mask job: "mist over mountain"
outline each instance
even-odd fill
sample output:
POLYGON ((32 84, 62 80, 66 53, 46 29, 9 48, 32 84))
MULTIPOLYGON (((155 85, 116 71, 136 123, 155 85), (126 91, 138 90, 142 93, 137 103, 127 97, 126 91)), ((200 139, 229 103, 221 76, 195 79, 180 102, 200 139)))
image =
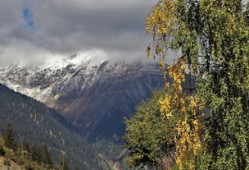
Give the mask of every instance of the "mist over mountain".
POLYGON ((132 116, 138 103, 148 98, 154 89, 162 87, 163 83, 162 75, 156 64, 149 63, 133 62, 128 63, 124 62, 110 62, 103 53, 87 54, 81 54, 79 53, 66 58, 56 58, 52 60, 48 60, 44 64, 37 66, 15 65, 0 68, 0 82, 12 89, 35 99, 58 111, 82 133, 89 139, 112 138, 120 139, 124 131, 124 118, 128 118, 132 116))

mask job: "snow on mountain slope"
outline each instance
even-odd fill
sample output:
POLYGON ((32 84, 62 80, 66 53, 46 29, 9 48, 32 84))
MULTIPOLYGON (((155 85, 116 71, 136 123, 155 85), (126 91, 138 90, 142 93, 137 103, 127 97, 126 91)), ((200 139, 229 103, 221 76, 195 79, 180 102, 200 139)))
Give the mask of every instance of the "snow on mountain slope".
MULTIPOLYGON (((10 88, 17 92, 24 94, 42 102, 45 102, 53 98, 55 99, 59 97, 64 90, 63 85, 68 85, 71 79, 81 72, 84 76, 85 80, 85 84, 80 88, 84 88, 86 86, 90 86, 98 76, 96 73, 96 68, 97 68, 106 61, 106 57, 104 53, 103 53, 97 51, 94 53, 75 54, 67 58, 57 57, 51 58, 47 60, 44 64, 37 66, 26 66, 23 64, 9 66, 4 68, 0 68, 0 82, 10 88)), ((75 84, 76 87, 80 84, 75 84)))
POLYGON ((36 66, 15 65, 3 68, 0 68, 0 83, 16 91, 31 97, 44 103, 48 106, 54 108, 59 112, 85 135, 90 138, 121 136, 124 129, 123 121, 125 117, 129 117, 134 113, 136 105, 141 101, 149 97, 152 91, 156 88, 162 87, 163 83, 162 75, 155 64, 145 64, 137 62, 129 63, 119 63, 109 62, 105 54, 98 51, 91 53, 84 53, 76 54, 66 58, 56 57, 49 59, 43 64, 36 66))

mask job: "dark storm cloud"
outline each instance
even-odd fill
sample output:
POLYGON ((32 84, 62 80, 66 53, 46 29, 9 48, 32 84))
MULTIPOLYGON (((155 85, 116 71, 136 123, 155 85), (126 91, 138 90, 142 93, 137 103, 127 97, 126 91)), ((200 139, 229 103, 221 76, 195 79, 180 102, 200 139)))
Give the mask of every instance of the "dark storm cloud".
POLYGON ((144 32, 144 25, 146 16, 149 12, 150 8, 156 3, 156 0, 128 0, 124 1, 104 0, 54 0, 10 0, 4 0, 0 2, 0 23, 5 26, 0 28, 0 58, 3 63, 7 57, 16 53, 25 55, 20 57, 22 60, 31 58, 40 59, 43 53, 69 54, 79 51, 88 51, 94 49, 105 51, 111 58, 122 58, 129 56, 135 58, 144 57, 144 50, 149 41, 144 32), (5 49, 12 50, 11 54, 5 49), (23 50, 27 52, 19 52, 23 50))

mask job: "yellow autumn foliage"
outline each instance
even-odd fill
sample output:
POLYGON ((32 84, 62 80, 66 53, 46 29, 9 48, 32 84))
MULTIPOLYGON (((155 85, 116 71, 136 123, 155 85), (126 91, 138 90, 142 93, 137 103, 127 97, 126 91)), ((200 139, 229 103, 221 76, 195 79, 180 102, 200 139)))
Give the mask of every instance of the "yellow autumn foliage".
POLYGON ((183 84, 185 81, 186 76, 185 75, 185 64, 184 60, 180 59, 176 63, 176 64, 168 67, 167 75, 174 80, 171 86, 169 86, 169 83, 165 83, 167 88, 171 87, 171 91, 165 95, 160 101, 161 110, 162 114, 166 116, 167 119, 171 119, 177 117, 178 119, 175 127, 176 135, 177 133, 176 140, 176 163, 180 170, 184 168, 191 169, 195 169, 195 157, 198 151, 201 147, 201 144, 199 135, 200 127, 200 123, 197 116, 198 104, 197 98, 192 94, 186 95, 183 90, 183 84), (172 115, 175 114, 175 116, 172 115))
MULTIPOLYGON (((148 15, 146 25, 146 32, 152 34, 153 38, 153 43, 147 50, 147 54, 151 55, 153 51, 155 55, 160 57, 159 64, 160 70, 163 71, 165 82, 165 88, 167 92, 159 101, 161 114, 167 119, 172 121, 177 118, 174 131, 176 132, 175 140, 176 152, 176 164, 179 169, 195 169, 195 158, 198 151, 201 147, 200 135, 201 125, 199 118, 201 115, 197 97, 191 92, 187 95, 183 85, 186 80, 186 67, 188 63, 188 70, 191 74, 195 72, 189 63, 186 62, 186 56, 177 57, 176 63, 168 67, 165 71, 166 64, 165 66, 165 51, 168 47, 172 49, 172 38, 176 34, 186 37, 186 41, 191 42, 189 31, 183 29, 179 32, 178 27, 185 27, 184 23, 177 21, 177 7, 179 0, 160 0, 156 6, 152 10, 150 14, 148 15), (169 79, 173 80, 172 84, 170 84, 169 79)), ((179 50, 177 44, 174 49, 179 50)))

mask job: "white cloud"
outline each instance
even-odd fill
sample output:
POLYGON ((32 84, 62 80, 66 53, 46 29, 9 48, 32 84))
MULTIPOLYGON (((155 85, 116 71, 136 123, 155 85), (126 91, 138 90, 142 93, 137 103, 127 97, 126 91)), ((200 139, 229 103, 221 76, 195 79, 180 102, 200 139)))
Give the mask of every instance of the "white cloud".
POLYGON ((144 24, 146 16, 149 12, 150 8, 156 3, 156 0, 151 0, 147 1, 141 0, 128 0, 124 1, 110 0, 32 0, 4 0, 0 2, 0 21, 1 25, 0 32, 0 63, 9 63, 24 61, 35 63, 37 60, 37 63, 44 59, 47 54, 60 54, 65 55, 81 51, 89 51, 94 49, 98 49, 105 52, 111 59, 131 59, 144 57, 144 52, 146 47, 149 42, 149 38, 144 34, 144 24), (35 25, 35 30, 29 30, 23 26, 24 23, 22 13, 23 8, 28 8, 32 14, 32 18, 35 25))

